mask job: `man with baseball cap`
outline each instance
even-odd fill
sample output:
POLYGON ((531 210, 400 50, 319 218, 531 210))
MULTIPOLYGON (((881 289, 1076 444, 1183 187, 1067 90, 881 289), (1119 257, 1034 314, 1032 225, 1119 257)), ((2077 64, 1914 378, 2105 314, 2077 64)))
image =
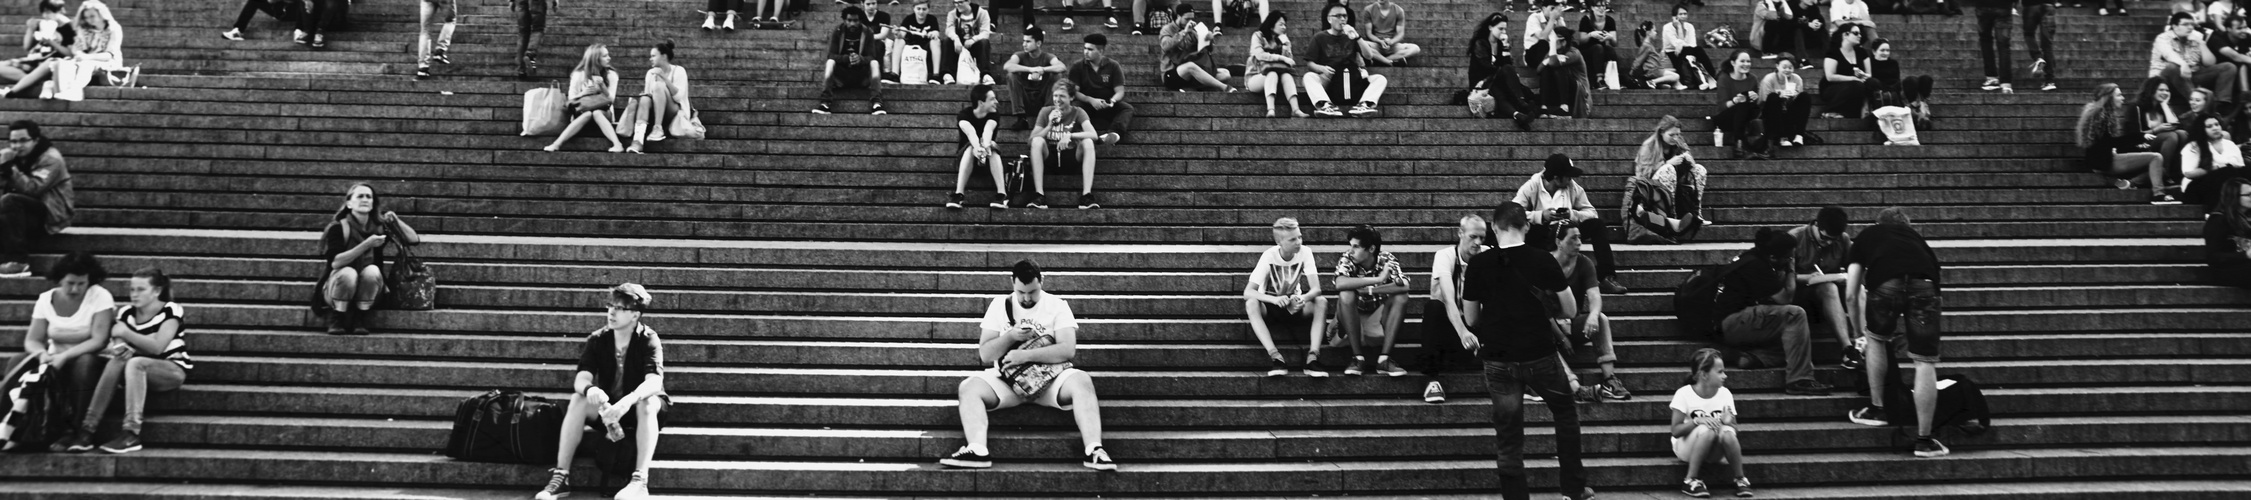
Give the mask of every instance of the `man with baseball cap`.
POLYGON ((1609 225, 1599 217, 1584 190, 1575 180, 1584 175, 1584 171, 1575 165, 1569 156, 1556 152, 1547 159, 1543 170, 1520 186, 1512 201, 1524 207, 1531 222, 1531 228, 1526 239, 1536 247, 1549 251, 1556 240, 1553 224, 1570 224, 1579 227, 1582 239, 1593 245, 1601 293, 1624 294, 1629 290, 1616 281, 1617 266, 1611 250, 1609 225))
POLYGON ((574 390, 560 431, 558 452, 549 484, 535 496, 535 500, 553 500, 568 493, 570 466, 587 425, 602 431, 612 443, 624 439, 629 428, 634 434, 635 460, 630 481, 614 498, 635 499, 648 497, 648 470, 660 436, 659 417, 671 403, 663 385, 663 351, 656 331, 642 323, 642 315, 654 299, 642 285, 627 283, 611 288, 605 300, 607 325, 591 334, 584 343, 573 381, 574 390))

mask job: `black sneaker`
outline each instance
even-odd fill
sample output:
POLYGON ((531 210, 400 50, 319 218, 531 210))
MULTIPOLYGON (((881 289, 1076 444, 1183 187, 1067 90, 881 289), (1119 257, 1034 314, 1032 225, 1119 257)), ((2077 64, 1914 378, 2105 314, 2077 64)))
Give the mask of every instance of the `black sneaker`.
POLYGON ((1615 277, 1602 278, 1599 282, 1599 286, 1603 294, 1608 295, 1619 295, 1627 293, 1630 290, 1617 282, 1615 277))
POLYGON ((1046 195, 1043 193, 1034 193, 1028 196, 1028 201, 1023 205, 1027 207, 1046 210, 1048 207, 1045 201, 1046 195))
POLYGON ((967 446, 963 446, 952 455, 939 461, 941 465, 951 468, 973 468, 980 469, 993 467, 989 455, 973 453, 967 446))
POLYGON ((1348 376, 1361 376, 1364 372, 1362 367, 1367 361, 1364 356, 1354 356, 1352 360, 1343 371, 1343 375, 1348 376))
POLYGON ((1698 498, 1707 498, 1711 496, 1707 485, 1699 479, 1690 478, 1684 480, 1682 492, 1689 497, 1698 498))
POLYGON ((1736 489, 1735 496, 1739 498, 1753 498, 1755 495, 1750 482, 1746 476, 1742 478, 1737 478, 1734 482, 1736 489))
POLYGON ((1880 427, 1889 426, 1888 414, 1882 407, 1872 406, 1864 406, 1864 407, 1848 412, 1848 421, 1860 425, 1880 427))
POLYGON ((1106 471, 1117 471, 1117 464, 1110 457, 1102 446, 1096 446, 1092 452, 1086 455, 1082 465, 1090 469, 1106 471))
POLYGON ((549 483, 539 493, 535 494, 534 500, 555 500, 569 493, 569 471, 565 469, 550 469, 551 477, 549 483))
POLYGON ((1426 386, 1423 396, 1424 402, 1432 404, 1440 404, 1446 402, 1446 395, 1442 384, 1437 381, 1431 381, 1426 386))
POLYGON ((101 451, 112 454, 121 454, 139 451, 144 447, 136 432, 128 431, 121 431, 117 437, 99 447, 101 451))
POLYGON ((1309 354, 1302 369, 1305 375, 1309 377, 1320 378, 1325 378, 1329 376, 1328 370, 1322 366, 1316 356, 1309 354))
POLYGON ((1008 196, 1004 193, 996 193, 991 201, 986 205, 990 208, 996 210, 1005 210, 1009 208, 1008 203, 1008 196))
POLYGON ((1804 395, 1823 396, 1829 394, 1833 387, 1815 380, 1804 380, 1790 383, 1785 388, 1786 393, 1792 395, 1804 395))
POLYGON ((1271 358, 1270 368, 1266 374, 1269 377, 1282 377, 1286 375, 1288 371, 1284 362, 1279 358, 1271 358))
POLYGON ((2154 193, 2149 197, 2149 202, 2153 205, 2178 205, 2182 202, 2168 194, 2162 193, 2154 193))
POLYGON ((1084 210, 1101 208, 1099 201, 1099 197, 1097 193, 1089 192, 1082 194, 1078 208, 1084 210))
POLYGON ((431 77, 430 68, 428 65, 420 65, 415 72, 415 77, 418 79, 425 79, 431 77))
POLYGON ((1865 359, 1862 350, 1865 348, 1866 342, 1865 336, 1857 339, 1850 345, 1845 346, 1842 350, 1842 359, 1840 364, 1844 369, 1856 371, 1860 370, 1864 367, 1865 359))
POLYGON ((51 452, 81 453, 92 450, 96 447, 92 442, 91 432, 81 429, 72 432, 69 436, 48 446, 51 452))
POLYGON ((879 102, 871 103, 871 108, 870 115, 877 116, 887 115, 887 111, 883 104, 879 102))
POLYGON ((1581 386, 1577 389, 1573 391, 1573 400, 1580 403, 1600 403, 1602 400, 1599 394, 1599 386, 1589 385, 1587 386, 1581 386))
POLYGON ((1630 400, 1633 396, 1631 392, 1617 378, 1611 377, 1606 379, 1599 387, 1601 396, 1606 399, 1623 400, 1630 400))
POLYGON ((310 47, 318 49, 321 48, 325 48, 325 34, 314 34, 310 43, 310 47))
POLYGON ((441 48, 434 48, 431 53, 430 57, 432 61, 438 64, 449 65, 451 64, 450 59, 447 57, 446 50, 441 48))
POLYGON ((827 102, 822 102, 810 111, 815 114, 820 114, 824 115, 831 114, 832 104, 827 102))
POLYGON ((2001 84, 1998 78, 1994 77, 1987 77, 1981 85, 1980 88, 1986 91, 1995 91, 2001 89, 2001 84))
POLYGON ((1933 458, 1946 456, 1950 453, 1949 449, 1934 438, 1929 436, 1918 437, 1914 445, 1913 456, 1924 458, 1933 458))
POLYGON ((951 194, 948 201, 944 206, 949 209, 961 209, 966 199, 965 193, 956 192, 951 194))

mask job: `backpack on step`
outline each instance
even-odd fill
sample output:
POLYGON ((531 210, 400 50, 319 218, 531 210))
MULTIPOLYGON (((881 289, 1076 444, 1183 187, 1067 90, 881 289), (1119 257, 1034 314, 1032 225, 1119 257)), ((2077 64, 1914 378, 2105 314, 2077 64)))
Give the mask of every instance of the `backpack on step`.
POLYGON ((1746 261, 1739 256, 1728 262, 1696 270, 1677 287, 1674 299, 1674 309, 1679 330, 1686 337, 1702 340, 1713 340, 1719 338, 1722 303, 1726 278, 1746 265, 1746 261))
POLYGON ((559 436, 567 408, 543 397, 527 396, 517 391, 495 390, 463 400, 457 407, 454 424, 444 451, 447 456, 465 461, 535 464, 551 464, 559 447, 559 436))
MULTIPOLYGON (((1948 427, 1955 427, 1970 435, 1980 434, 1991 428, 1991 415, 1980 386, 1968 377, 1956 374, 1938 377, 1939 392, 1935 406, 1932 431, 1948 427)), ((1884 393, 1886 414, 1892 426, 1914 427, 1918 425, 1911 385, 1904 383, 1903 371, 1913 370, 1912 366, 1903 367, 1895 365, 1889 374, 1884 393)))
POLYGON ((57 405, 66 400, 55 395, 49 382, 44 379, 52 371, 35 356, 27 356, 23 362, 9 368, 4 377, 0 377, 0 393, 7 405, 5 416, 0 414, 0 451, 46 451, 46 446, 67 431, 52 421, 50 411, 57 405))

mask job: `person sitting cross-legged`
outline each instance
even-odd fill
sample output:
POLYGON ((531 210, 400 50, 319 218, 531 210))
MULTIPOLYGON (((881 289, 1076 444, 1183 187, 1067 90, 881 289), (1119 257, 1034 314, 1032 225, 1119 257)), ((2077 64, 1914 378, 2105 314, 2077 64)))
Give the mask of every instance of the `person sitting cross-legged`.
POLYGON ((627 485, 615 495, 619 499, 639 499, 648 497, 648 472, 661 435, 660 419, 672 403, 664 385, 664 351, 657 332, 642 322, 644 313, 654 299, 642 285, 627 283, 611 288, 606 299, 606 325, 586 337, 572 382, 573 390, 558 437, 558 451, 549 483, 535 496, 535 500, 552 500, 568 494, 571 463, 588 426, 613 443, 623 440, 631 428, 634 439, 633 473, 627 485))
POLYGON ((1279 345, 1281 335, 1285 333, 1303 337, 1308 345, 1303 371, 1309 377, 1327 377, 1328 373, 1318 361, 1329 301, 1323 294, 1311 250, 1303 246, 1303 235, 1297 220, 1285 217, 1276 220, 1271 227, 1276 245, 1262 252, 1244 291, 1246 311, 1253 334, 1265 349, 1271 361, 1268 377, 1286 376, 1287 370, 1279 345))
POLYGON ((1408 29, 1405 10, 1394 0, 1374 0, 1361 9, 1358 27, 1367 35, 1359 41, 1366 59, 1375 65, 1388 66, 1403 64, 1409 58, 1420 53, 1422 49, 1417 44, 1404 42, 1408 29))
POLYGON ((1118 467, 1103 446, 1100 404, 1091 375, 1071 366, 1075 358, 1079 326, 1068 303, 1044 292, 1043 268, 1031 260, 1021 260, 1011 268, 1011 294, 993 299, 981 320, 977 355, 988 366, 958 384, 959 414, 967 444, 939 462, 950 468, 992 468, 991 454, 988 448, 988 413, 1031 403, 1072 413, 1084 447, 1083 467, 1114 472, 1118 467))

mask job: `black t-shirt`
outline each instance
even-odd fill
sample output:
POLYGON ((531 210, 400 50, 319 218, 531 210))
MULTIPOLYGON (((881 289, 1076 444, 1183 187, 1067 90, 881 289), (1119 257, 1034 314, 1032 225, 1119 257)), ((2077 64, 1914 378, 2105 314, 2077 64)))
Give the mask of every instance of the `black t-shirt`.
POLYGON ((1853 240, 1849 262, 1862 265, 1866 276, 1865 286, 1873 288, 1894 279, 1913 276, 1939 281, 1940 269, 1935 253, 1920 234, 1910 227, 1899 224, 1877 224, 1862 230, 1853 240))
POLYGON ((1718 300, 1721 307, 1719 317, 1724 318, 1758 304, 1775 302, 1771 297, 1787 288, 1787 281, 1795 278, 1784 265, 1764 256, 1752 253, 1746 253, 1738 257, 1742 264, 1724 277, 1718 300))
MULTIPOLYGON (((1614 35, 1617 30, 1615 18, 1608 16, 1600 16, 1601 20, 1599 27, 1596 21, 1596 16, 1590 15, 1583 15, 1578 25, 1578 31, 1582 33, 1605 32, 1612 32, 1614 35)), ((1616 41, 1612 40, 1609 45, 1615 45, 1616 41)))
POLYGON ((1549 328, 1541 323, 1551 316, 1537 294, 1551 295, 1568 288, 1566 277, 1552 255, 1528 245, 1519 246, 1483 252, 1472 258, 1464 277, 1463 299, 1478 302, 1482 310, 1472 331, 1485 346, 1478 354, 1479 358, 1507 362, 1525 362, 1554 355, 1556 348, 1549 328))
POLYGON ((909 34, 905 37, 905 41, 911 46, 925 46, 931 38, 912 33, 924 31, 930 31, 934 33, 941 28, 936 15, 921 17, 908 14, 900 26, 908 30, 909 34))
POLYGON ((2231 62, 2219 50, 2224 47, 2233 49, 2240 55, 2251 56, 2251 36, 2238 37, 2225 30, 2209 33, 2206 45, 2218 62, 2231 62))
MULTIPOLYGON (((981 118, 976 116, 976 106, 972 105, 957 113, 957 128, 960 122, 968 122, 977 133, 980 140, 983 138, 982 134, 988 125, 996 121, 999 112, 990 113, 981 118)), ((957 146, 967 148, 970 144, 971 137, 960 135, 957 129, 957 146)))
POLYGON ((1115 60, 1105 59, 1099 67, 1090 60, 1083 60, 1070 66, 1068 77, 1077 87, 1080 93, 1095 99, 1111 99, 1124 83, 1122 71, 1115 60))
POLYGON ((616 332, 606 328, 590 335, 583 344, 581 356, 577 364, 577 370, 594 374, 596 387, 602 388, 613 404, 640 386, 648 376, 663 376, 663 354, 661 344, 655 331, 645 325, 640 325, 632 335, 624 352, 616 350, 616 332))

